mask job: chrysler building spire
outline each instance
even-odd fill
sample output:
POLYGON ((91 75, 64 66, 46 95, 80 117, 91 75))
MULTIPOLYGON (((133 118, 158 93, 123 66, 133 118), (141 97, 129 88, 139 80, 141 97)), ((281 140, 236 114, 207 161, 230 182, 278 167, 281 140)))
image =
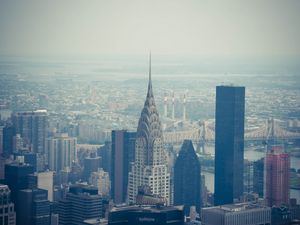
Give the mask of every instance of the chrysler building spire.
POLYGON ((152 193, 165 199, 165 203, 169 203, 169 197, 170 175, 168 172, 167 161, 163 141, 162 127, 158 112, 156 107, 152 88, 151 71, 151 54, 150 52, 149 61, 149 77, 147 94, 143 109, 142 110, 138 124, 135 148, 135 160, 132 164, 131 171, 129 174, 128 199, 129 203, 135 203, 135 198, 138 192, 139 187, 144 186, 149 187, 152 193))

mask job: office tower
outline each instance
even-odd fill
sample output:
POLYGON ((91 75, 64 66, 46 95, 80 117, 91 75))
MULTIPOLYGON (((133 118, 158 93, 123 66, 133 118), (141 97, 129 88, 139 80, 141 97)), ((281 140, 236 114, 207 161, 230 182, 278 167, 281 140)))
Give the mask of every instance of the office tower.
POLYGON ((99 168, 97 172, 92 172, 90 177, 89 179, 89 183, 94 186, 98 188, 98 194, 102 196, 109 197, 110 195, 110 180, 108 172, 106 172, 101 168, 100 170, 99 168))
POLYGON ((110 141, 106 141, 103 147, 102 145, 98 150, 97 148, 97 155, 101 157, 102 159, 102 166, 104 170, 104 171, 108 172, 111 177, 111 163, 112 147, 112 143, 110 141))
POLYGON ((98 191, 96 187, 81 184, 77 184, 71 186, 68 193, 66 194, 66 198, 59 202, 59 225, 79 224, 83 224, 83 220, 102 217, 102 204, 101 200, 102 200, 100 195, 98 195, 98 191))
POLYGON ((260 198, 263 198, 264 196, 264 158, 261 159, 253 162, 253 192, 258 194, 260 198))
POLYGON ((33 166, 32 166, 28 164, 13 162, 13 163, 5 165, 5 181, 6 183, 9 187, 11 191, 11 198, 12 200, 15 204, 17 211, 18 207, 16 203, 17 201, 17 195, 19 191, 19 190, 26 189, 28 186, 28 175, 34 173, 33 166))
POLYGON ((60 134, 55 134, 55 136, 50 138, 47 138, 46 143, 46 147, 48 155, 48 157, 49 169, 58 172, 63 169, 67 167, 71 168, 72 163, 73 161, 77 161, 77 138, 73 137, 69 137, 67 133, 62 133, 60 134))
POLYGON ((135 160, 132 164, 131 171, 129 174, 129 188, 128 199, 129 203, 134 203, 140 186, 146 186, 150 187, 152 193, 161 197, 164 198, 167 204, 169 203, 170 179, 170 175, 168 172, 168 166, 166 158, 166 155, 163 143, 163 137, 160 119, 156 108, 152 89, 151 72, 151 56, 150 59, 149 79, 147 96, 139 121, 137 130, 135 150, 135 160))
POLYGON ((131 162, 134 162, 136 132, 129 132, 125 130, 112 130, 112 152, 111 171, 111 175, 112 187, 111 191, 114 202, 118 204, 125 202, 127 197, 128 183, 128 175, 130 168, 131 162))
POLYGON ((175 162, 174 171, 174 205, 184 205, 185 215, 189 215, 191 205, 192 206, 196 206, 197 213, 200 213, 201 201, 201 169, 199 160, 196 154, 191 140, 186 140, 185 139, 178 156, 175 162))
POLYGON ((15 225, 16 223, 16 215, 14 207, 14 203, 11 201, 10 196, 11 193, 10 190, 7 185, 0 184, 0 224, 5 225, 15 225))
POLYGON ((17 222, 18 225, 49 225, 50 223, 50 202, 48 201, 47 190, 39 189, 24 189, 19 191, 18 196, 17 222))
POLYGON ((273 146, 272 150, 267 152, 265 160, 265 198, 267 203, 270 207, 275 206, 280 206, 283 204, 289 204, 289 177, 290 159, 288 153, 283 152, 282 147, 278 146, 273 146))
POLYGON ((3 152, 5 155, 9 155, 12 154, 13 150, 13 138, 15 134, 15 129, 11 124, 7 124, 3 129, 3 152))
POLYGON ((98 156, 94 153, 84 159, 84 165, 83 176, 83 180, 88 181, 92 172, 96 172, 101 166, 101 157, 98 156))
POLYGON ((145 224, 150 225, 166 225, 170 224, 175 225, 184 225, 184 212, 182 207, 170 207, 160 206, 156 207, 130 206, 126 206, 122 207, 116 207, 111 210, 109 214, 108 225, 141 225, 145 224))
POLYGON ((217 206, 213 207, 203 208, 201 210, 201 224, 208 225, 233 225, 231 224, 238 225, 271 225, 271 208, 259 204, 249 203, 240 203, 238 204, 230 204, 217 206))
POLYGON ((214 201, 215 205, 229 204, 234 202, 234 199, 238 199, 243 193, 243 178, 244 156, 244 124, 245 102, 245 87, 223 86, 216 86, 216 112, 215 119, 216 117, 215 128, 215 186, 214 201))
POLYGON ((251 161, 245 160, 244 163, 244 189, 243 187, 244 193, 253 193, 253 178, 254 180, 253 174, 254 176, 253 162, 251 161))
POLYGON ((12 117, 13 124, 16 130, 15 129, 16 134, 20 134, 23 140, 24 144, 30 146, 31 150, 36 153, 44 154, 45 152, 45 141, 47 133, 47 126, 48 120, 47 111, 45 110, 36 110, 38 111, 18 112, 14 113, 12 117))

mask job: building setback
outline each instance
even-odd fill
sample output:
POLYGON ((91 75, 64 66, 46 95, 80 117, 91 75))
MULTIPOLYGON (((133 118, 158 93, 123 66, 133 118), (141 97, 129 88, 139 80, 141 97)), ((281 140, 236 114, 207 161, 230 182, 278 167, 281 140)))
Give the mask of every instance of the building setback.
POLYGON ((185 139, 178 156, 175 162, 174 171, 174 205, 184 205, 184 210, 186 215, 189 215, 190 207, 195 206, 198 213, 200 212, 201 202, 201 169, 199 160, 196 154, 191 140, 186 140, 185 139))
POLYGON ((114 202, 118 204, 125 202, 127 197, 128 183, 128 174, 130 170, 130 166, 133 161, 134 163, 135 148, 136 132, 129 132, 125 130, 112 130, 112 149, 111 182, 112 186, 111 191, 114 202))
POLYGON ((229 204, 234 202, 234 199, 238 199, 243 193, 243 178, 244 156, 244 125, 245 103, 245 87, 223 86, 216 86, 216 112, 215 119, 216 117, 215 130, 215 183, 214 204, 217 205, 229 204))
POLYGON ((28 188, 28 175, 33 173, 34 169, 32 165, 21 163, 13 162, 13 163, 5 165, 5 181, 6 183, 9 187, 11 191, 11 198, 12 200, 15 204, 16 209, 18 208, 17 205, 17 197, 19 190, 25 189, 28 188))

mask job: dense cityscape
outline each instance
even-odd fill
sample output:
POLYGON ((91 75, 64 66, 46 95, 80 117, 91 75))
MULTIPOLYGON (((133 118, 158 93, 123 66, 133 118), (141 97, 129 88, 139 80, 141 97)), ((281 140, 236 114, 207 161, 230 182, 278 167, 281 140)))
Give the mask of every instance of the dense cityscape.
MULTIPOLYGON (((2 190, 10 196, 9 205, 15 205, 7 215, 12 224, 125 224, 119 219, 128 220, 127 224, 145 224, 141 222, 128 222, 141 217, 148 223, 153 219, 153 224, 164 224, 159 215, 171 213, 178 224, 221 224, 218 216, 226 218, 227 213, 237 212, 241 213, 239 224, 244 224, 245 213, 259 212, 251 220, 259 222, 250 224, 286 224, 299 218, 300 185, 299 148, 300 127, 299 116, 299 91, 297 83, 289 82, 282 83, 280 74, 277 79, 267 74, 261 75, 260 79, 251 84, 253 76, 242 74, 243 80, 233 74, 226 74, 224 81, 219 84, 222 74, 209 74, 203 73, 198 76, 190 74, 187 79, 179 74, 162 74, 155 65, 160 63, 154 59, 152 71, 159 71, 146 81, 147 72, 128 77, 127 72, 114 71, 110 77, 97 76, 97 70, 90 76, 72 75, 72 70, 78 70, 77 65, 73 68, 67 64, 60 67, 69 69, 67 74, 58 68, 59 75, 44 75, 42 79, 36 75, 31 63, 22 63, 16 59, 11 65, 2 62, 1 89, 1 168, 2 190), (264 166, 275 162, 276 155, 281 156, 276 160, 286 157, 286 161, 278 164, 284 171, 280 183, 270 183, 275 181, 266 177, 271 176, 264 166), (208 123, 208 130, 212 130, 216 133, 211 138, 207 133, 204 138, 197 136, 188 141, 183 134, 200 128, 203 123, 208 123), (273 122, 273 130, 279 129, 284 134, 279 134, 275 131, 259 136, 248 135, 260 130, 271 118, 273 122), (135 162, 153 164, 150 177, 135 166, 135 162), (154 153, 152 157, 140 158, 144 148, 160 149, 160 153, 154 153), (238 148, 231 153, 230 141, 232 137, 239 141, 238 148), (233 163, 227 165, 238 173, 233 174, 222 165, 226 161, 233 163), (141 147, 147 143, 156 143, 157 139, 160 147, 141 147), (28 72, 19 76, 20 71, 11 70, 21 64, 20 70, 28 72), (231 114, 232 107, 239 107, 238 114, 231 114), (241 129, 230 134, 230 127, 235 123, 234 129, 241 129), (268 186, 277 188, 274 193, 267 190, 268 186), (226 150, 227 160, 219 152, 226 150), (234 123, 229 119, 232 115, 236 117, 234 123), (176 133, 179 139, 169 138, 176 133), (231 83, 245 84, 245 88, 231 83), (233 94, 239 96, 240 100, 230 96, 233 94), (157 120, 157 125, 140 123, 152 123, 157 120), (85 198, 89 199, 90 203, 84 203, 85 198), (89 210, 83 212, 83 206, 89 210), (146 96, 146 103, 141 111, 146 96), (228 136, 223 140, 225 132, 228 136), (140 145, 139 136, 143 140, 140 145), (150 179, 152 183, 144 182, 150 179)), ((39 63, 35 67, 51 68, 51 65, 39 63)), ((294 79, 293 75, 287 74, 284 79, 294 79)), ((95 63, 83 66, 87 71, 95 63)), ((149 65, 144 63, 145 72, 149 65)), ((233 224, 228 216, 228 224, 233 224)))
POLYGON ((300 225, 300 0, 253 0, 249 1, 197 0, 92 0, 86 1, 48 0, 38 1, 34 0, 12 1, 0 0, 0 225, 300 225))

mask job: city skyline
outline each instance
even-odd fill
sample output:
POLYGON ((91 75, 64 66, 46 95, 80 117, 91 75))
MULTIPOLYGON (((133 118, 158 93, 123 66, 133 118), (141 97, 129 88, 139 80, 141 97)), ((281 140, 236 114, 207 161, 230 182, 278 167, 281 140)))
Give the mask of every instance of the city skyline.
POLYGON ((166 224, 183 225, 199 224, 208 225, 291 225, 300 221, 300 4, 298 0, 230 1, 212 0, 152 0, 96 0, 84 1, 52 0, 38 1, 34 0, 18 1, 0 0, 0 224, 7 225, 81 225, 85 224, 110 225, 162 225, 166 224))

